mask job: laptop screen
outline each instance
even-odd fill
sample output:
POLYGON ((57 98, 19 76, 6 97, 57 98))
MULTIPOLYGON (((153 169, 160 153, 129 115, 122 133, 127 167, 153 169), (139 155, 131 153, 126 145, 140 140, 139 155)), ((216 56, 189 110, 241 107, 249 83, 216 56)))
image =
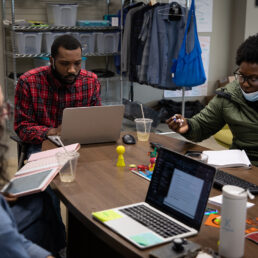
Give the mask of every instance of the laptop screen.
POLYGON ((165 148, 160 148, 158 156, 146 198, 146 202, 189 226, 199 230, 202 222, 202 220, 213 182, 214 175, 217 170, 213 167, 172 151, 165 148))

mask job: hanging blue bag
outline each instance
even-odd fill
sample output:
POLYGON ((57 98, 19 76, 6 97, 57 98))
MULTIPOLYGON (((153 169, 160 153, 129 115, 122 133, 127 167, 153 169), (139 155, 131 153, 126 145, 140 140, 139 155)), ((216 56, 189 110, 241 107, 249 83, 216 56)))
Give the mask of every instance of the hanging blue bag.
POLYGON ((196 1, 192 0, 192 3, 188 15, 187 23, 182 44, 179 53, 178 58, 173 60, 171 71, 172 73, 172 79, 177 86, 188 86, 192 87, 197 86, 203 84, 206 80, 206 78, 202 60, 201 53, 202 53, 198 37, 197 30, 195 11, 195 2, 196 1), (187 54, 186 48, 187 34, 190 26, 191 20, 193 21, 194 31, 194 46, 191 52, 187 54))

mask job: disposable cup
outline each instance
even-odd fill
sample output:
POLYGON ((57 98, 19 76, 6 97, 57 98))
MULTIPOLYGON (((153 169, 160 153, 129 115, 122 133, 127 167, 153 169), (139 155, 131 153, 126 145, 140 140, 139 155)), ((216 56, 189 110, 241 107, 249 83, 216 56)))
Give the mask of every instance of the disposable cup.
POLYGON ((151 125, 153 121, 152 119, 144 118, 137 118, 133 121, 135 121, 137 134, 138 141, 148 141, 150 135, 151 125))
POLYGON ((66 183, 71 182, 73 182, 75 179, 76 174, 77 162, 79 157, 79 153, 75 151, 70 151, 72 152, 58 152, 56 155, 56 159, 57 157, 58 164, 61 168, 59 172, 60 178, 61 181, 66 183))

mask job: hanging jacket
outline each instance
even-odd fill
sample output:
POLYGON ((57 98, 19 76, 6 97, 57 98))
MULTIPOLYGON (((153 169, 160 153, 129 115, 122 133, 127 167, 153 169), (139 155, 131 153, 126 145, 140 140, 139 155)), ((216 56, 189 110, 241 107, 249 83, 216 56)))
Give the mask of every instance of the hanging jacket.
POLYGON ((218 131, 227 123, 233 135, 233 141, 230 149, 244 149, 253 165, 258 166, 258 102, 250 102, 246 101, 241 91, 239 83, 235 81, 221 88, 216 91, 216 95, 203 110, 192 118, 188 119, 187 120, 191 129, 185 134, 183 134, 184 137, 195 142, 199 142, 213 135, 218 131))

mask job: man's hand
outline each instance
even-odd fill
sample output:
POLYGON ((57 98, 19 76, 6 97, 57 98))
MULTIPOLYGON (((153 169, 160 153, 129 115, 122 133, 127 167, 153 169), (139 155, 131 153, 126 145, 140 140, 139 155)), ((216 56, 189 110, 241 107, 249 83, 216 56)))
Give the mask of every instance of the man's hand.
POLYGON ((4 192, 2 192, 2 195, 6 198, 4 199, 8 202, 13 202, 17 201, 18 198, 15 196, 14 196, 11 194, 4 192))
POLYGON ((47 136, 51 136, 60 135, 61 131, 61 126, 61 125, 57 127, 59 128, 50 128, 47 134, 47 136))
POLYGON ((178 133, 183 134, 187 132, 189 128, 187 121, 181 114, 176 114, 170 118, 166 120, 166 122, 171 130, 172 130, 178 133))

